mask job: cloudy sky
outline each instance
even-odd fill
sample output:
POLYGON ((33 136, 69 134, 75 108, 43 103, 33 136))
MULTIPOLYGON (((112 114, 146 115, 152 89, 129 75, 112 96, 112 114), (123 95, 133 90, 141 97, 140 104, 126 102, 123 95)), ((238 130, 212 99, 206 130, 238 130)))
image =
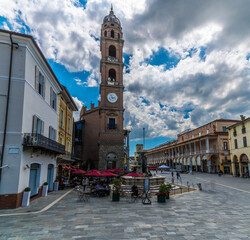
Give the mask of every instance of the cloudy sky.
POLYGON ((124 85, 125 127, 131 129, 131 153, 133 153, 135 144, 142 143, 142 128, 146 128, 146 148, 153 147, 170 139, 174 139, 178 133, 188 128, 194 128, 219 118, 239 119, 240 113, 250 117, 250 13, 250 0, 136 0, 92 0, 88 1, 76 0, 0 0, 0 27, 33 35, 62 84, 66 85, 79 107, 83 104, 89 106, 91 101, 97 104, 99 93, 98 85, 100 80, 99 66, 100 62, 100 31, 102 20, 109 12, 111 3, 113 3, 115 15, 120 19, 123 29, 125 43, 124 52, 124 85))

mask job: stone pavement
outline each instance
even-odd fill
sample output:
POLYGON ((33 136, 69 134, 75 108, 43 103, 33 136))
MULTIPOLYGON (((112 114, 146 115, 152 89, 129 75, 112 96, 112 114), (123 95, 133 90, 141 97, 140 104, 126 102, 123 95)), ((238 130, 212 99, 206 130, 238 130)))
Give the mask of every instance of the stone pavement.
MULTIPOLYGON (((175 195, 165 204, 160 204, 156 202, 156 198, 152 198, 152 205, 144 205, 139 201, 135 203, 128 203, 128 199, 123 198, 120 202, 112 202, 110 197, 102 198, 91 198, 89 202, 79 202, 76 192, 72 192, 55 205, 45 212, 36 215, 8 216, 0 217, 0 240, 35 239, 128 239, 173 239, 178 240, 209 239, 214 240, 218 239, 225 240, 250 239, 250 191, 248 192, 250 181, 246 179, 233 178, 225 176, 219 177, 215 175, 204 174, 182 175, 183 183, 187 181, 194 185, 198 182, 202 183, 204 191, 196 191, 179 195, 175 195), (232 184, 234 188, 242 188, 244 192, 229 188, 232 184), (217 184, 227 185, 228 187, 222 186, 217 184)), ((171 175, 167 175, 168 180, 171 175)))

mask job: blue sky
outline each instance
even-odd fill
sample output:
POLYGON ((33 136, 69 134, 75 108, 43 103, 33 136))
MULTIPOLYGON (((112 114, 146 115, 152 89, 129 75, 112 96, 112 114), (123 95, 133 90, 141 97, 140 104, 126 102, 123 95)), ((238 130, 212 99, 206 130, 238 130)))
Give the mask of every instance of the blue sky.
MULTIPOLYGON (((249 96, 250 88, 250 63, 249 59, 250 53, 249 13, 250 3, 246 0, 220 0, 202 1, 196 0, 182 1, 160 0, 147 0, 129 1, 117 0, 113 3, 115 15, 120 19, 123 29, 125 43, 124 48, 124 106, 126 110, 124 116, 124 126, 131 130, 130 155, 134 153, 136 144, 142 143, 142 129, 146 128, 146 149, 156 146, 176 137, 178 133, 188 128, 194 128, 216 119, 221 118, 239 119, 239 114, 250 116, 250 100, 249 96)), ((102 20, 109 12, 112 1, 106 0, 100 1, 56 0, 52 1, 46 0, 23 0, 17 1, 0 1, 0 28, 7 29, 32 35, 37 41, 53 70, 62 84, 66 86, 80 109, 83 104, 89 107, 91 102, 97 104, 99 97, 99 88, 100 74, 99 70, 100 58, 99 37, 102 20)))

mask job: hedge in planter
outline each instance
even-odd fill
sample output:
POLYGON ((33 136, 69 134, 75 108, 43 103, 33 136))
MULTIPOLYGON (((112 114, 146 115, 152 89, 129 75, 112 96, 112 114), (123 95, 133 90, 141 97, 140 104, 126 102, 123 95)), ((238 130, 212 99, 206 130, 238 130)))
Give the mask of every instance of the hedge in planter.
POLYGON ((23 193, 22 200, 22 207, 24 207, 29 206, 30 202, 31 189, 28 187, 26 188, 25 188, 23 193))
POLYGON ((167 200, 165 199, 169 199, 169 193, 172 188, 171 184, 162 184, 161 186, 160 184, 159 191, 157 194, 157 199, 159 203, 163 203, 167 200))
POLYGON ((112 201, 119 201, 120 199, 121 182, 121 180, 119 179, 114 179, 113 182, 113 190, 112 201))

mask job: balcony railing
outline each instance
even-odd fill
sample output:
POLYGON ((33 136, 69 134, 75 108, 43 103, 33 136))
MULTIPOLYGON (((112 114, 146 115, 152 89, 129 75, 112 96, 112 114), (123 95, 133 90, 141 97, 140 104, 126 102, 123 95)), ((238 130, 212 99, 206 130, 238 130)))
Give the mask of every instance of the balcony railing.
POLYGON ((118 62, 118 59, 114 57, 109 56, 105 59, 108 61, 114 62, 118 62))
POLYGON ((59 154, 64 154, 65 152, 65 146, 63 146, 63 145, 40 134, 32 133, 25 133, 24 136, 23 143, 24 147, 34 147, 52 151, 59 154))
POLYGON ((107 124, 107 128, 110 129, 116 129, 117 128, 117 124, 107 124))

